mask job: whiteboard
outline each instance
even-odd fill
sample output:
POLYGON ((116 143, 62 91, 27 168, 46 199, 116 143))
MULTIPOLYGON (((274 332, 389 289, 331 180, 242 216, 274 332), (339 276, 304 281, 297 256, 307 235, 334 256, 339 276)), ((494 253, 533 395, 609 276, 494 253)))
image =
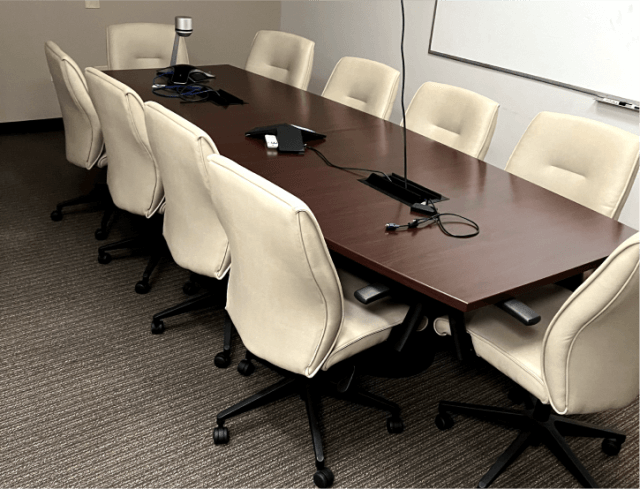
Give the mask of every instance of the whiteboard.
POLYGON ((640 99, 640 0, 436 0, 429 52, 460 60, 599 95, 637 103, 640 99))

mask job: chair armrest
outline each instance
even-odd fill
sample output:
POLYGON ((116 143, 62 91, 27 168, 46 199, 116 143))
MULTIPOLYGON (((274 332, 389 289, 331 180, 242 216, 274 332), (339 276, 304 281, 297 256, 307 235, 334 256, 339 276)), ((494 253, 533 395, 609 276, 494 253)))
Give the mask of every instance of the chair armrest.
POLYGON ((494 304, 499 308, 515 318, 523 324, 527 326, 531 326, 536 324, 541 320, 541 316, 522 302, 514 298, 494 304))
POLYGON ((355 298, 359 301, 365 305, 380 299, 389 295, 391 291, 391 289, 385 285, 380 283, 374 283, 366 286, 358 290, 354 294, 355 298))
POLYGON ((95 66, 94 68, 100 71, 106 71, 110 68, 106 65, 101 65, 99 66, 95 66))

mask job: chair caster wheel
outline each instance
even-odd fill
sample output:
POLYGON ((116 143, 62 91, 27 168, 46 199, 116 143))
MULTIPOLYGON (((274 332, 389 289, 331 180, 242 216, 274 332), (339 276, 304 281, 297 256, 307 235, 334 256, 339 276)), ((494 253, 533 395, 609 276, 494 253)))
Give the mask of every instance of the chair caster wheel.
POLYGON ((319 470, 314 474, 313 479, 315 485, 320 488, 326 488, 331 487, 334 481, 334 476, 331 470, 327 468, 319 470))
POLYGON ((400 417, 396 417, 392 416, 387 419, 387 431, 391 434, 398 434, 404 432, 404 424, 400 417))
POLYGON ((606 455, 613 456, 618 455, 621 449, 621 443, 614 438, 607 438, 603 440, 601 447, 603 451, 606 455))
POLYGON ((97 229, 94 234, 96 240, 104 240, 108 238, 108 231, 103 230, 101 229, 97 229))
POLYGON ((149 292, 151 288, 148 282, 142 281, 140 281, 136 283, 135 288, 135 292, 139 294, 145 294, 149 292))
POLYGON ((214 362, 217 368, 226 368, 230 365, 231 361, 230 356, 228 352, 221 352, 216 355, 214 359, 214 362))
POLYGON ((63 216, 62 212, 58 210, 54 210, 50 215, 51 220, 56 221, 61 221, 63 218, 63 216))
POLYGON ((229 432, 228 428, 224 427, 216 427, 213 431, 213 440, 215 445, 226 444, 229 442, 229 432))
POLYGON ((199 288, 195 283, 191 281, 187 281, 183 286, 183 293, 187 295, 191 295, 195 294, 198 290, 199 288))
POLYGON ((165 332, 165 326, 163 322, 164 321, 158 320, 160 321, 152 321, 151 329, 151 333, 154 334, 161 334, 165 332))
POLYGON ((525 401, 525 393, 522 388, 518 387, 514 387, 510 389, 508 393, 508 397, 510 401, 517 405, 523 404, 525 401))
POLYGON ((245 376, 249 376, 255 371, 255 367, 253 363, 248 360, 244 359, 244 360, 240 361, 237 367, 237 371, 242 375, 245 376))
POLYGON ((453 419, 447 414, 441 413, 436 416, 435 421, 436 426, 440 430, 446 430, 452 427, 454 423, 453 419))
POLYGON ((111 262, 112 258, 112 256, 108 253, 103 253, 98 255, 98 262, 101 264, 107 264, 111 262))

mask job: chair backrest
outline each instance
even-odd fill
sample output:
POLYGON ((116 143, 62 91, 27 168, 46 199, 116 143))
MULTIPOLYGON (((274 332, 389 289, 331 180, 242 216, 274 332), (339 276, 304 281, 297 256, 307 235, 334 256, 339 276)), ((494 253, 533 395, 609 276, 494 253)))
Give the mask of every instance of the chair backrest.
POLYGON ((251 352, 277 366, 311 378, 324 363, 334 344, 341 326, 343 315, 343 302, 341 285, 317 221, 304 202, 268 181, 220 155, 211 155, 206 170, 211 197, 230 242, 233 264, 229 280, 226 308, 244 343, 251 352))
POLYGON ((639 143, 638 136, 623 130, 597 121, 570 115, 547 112, 541 112, 532 121, 514 150, 505 168, 509 172, 612 218, 617 219, 626 201, 638 170, 639 143))
POLYGON ((146 102, 144 110, 149 140, 165 191, 164 222, 163 233, 175 262, 182 267, 198 274, 222 279, 230 267, 230 255, 227 237, 221 225, 202 176, 208 154, 219 154, 216 146, 209 136, 199 128, 173 112, 154 102, 146 102))
POLYGON ((315 43, 305 38, 289 33, 277 31, 262 30, 257 32, 254 38, 245 68, 246 70, 301 89, 306 90, 308 86, 313 65, 315 43))
MULTIPOLYGON (((175 26, 168 24, 142 23, 128 23, 124 24, 111 25, 107 27, 107 61, 109 70, 143 69, 150 68, 163 68, 169 66, 175 37, 175 26)), ((189 64, 185 38, 180 37, 176 64, 189 64)))
POLYGON ((149 144, 144 115, 144 105, 139 96, 129 87, 100 71, 89 66, 85 71, 91 97, 101 122, 106 146, 109 154, 109 170, 107 174, 107 181, 110 193, 116 206, 131 213, 151 217, 160 207, 163 197, 163 186, 149 144))
POLYGON ((588 413, 623 407, 631 403, 638 394, 639 388, 639 274, 639 239, 637 233, 619 246, 605 261, 569 298, 556 314, 545 333, 542 357, 543 373, 553 408, 561 414, 588 413))
POLYGON ((388 66, 378 62, 366 59, 351 57, 343 57, 336 65, 322 93, 324 97, 381 118, 388 120, 397 94, 400 72, 388 66))
POLYGON ((45 41, 45 54, 61 110, 65 132, 66 157, 68 161, 80 167, 90 169, 95 165, 103 152, 104 144, 100 122, 95 109, 89 96, 85 78, 77 64, 52 41, 45 41))
POLYGON ((432 82, 426 82, 418 89, 406 111, 406 128, 479 159, 483 159, 488 151, 495 130, 498 114, 499 104, 492 100, 469 90, 449 85, 432 82))

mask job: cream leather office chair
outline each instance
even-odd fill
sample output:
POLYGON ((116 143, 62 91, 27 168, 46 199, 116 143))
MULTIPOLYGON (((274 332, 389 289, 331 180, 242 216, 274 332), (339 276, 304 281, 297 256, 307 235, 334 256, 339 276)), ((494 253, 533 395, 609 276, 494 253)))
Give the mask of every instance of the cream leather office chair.
POLYGON ((336 65, 324 89, 322 96, 348 106, 387 120, 390 116, 398 88, 400 74, 397 70, 378 62, 360 58, 350 57, 343 57, 336 65))
MULTIPOLYGON (((168 24, 140 23, 129 23, 107 26, 107 55, 108 69, 113 70, 156 68, 163 68, 169 66, 175 37, 175 26, 168 24)), ((185 38, 180 36, 177 58, 177 64, 189 64, 185 38)))
MULTIPOLYGON (((69 162, 81 168, 89 170, 96 166, 100 168, 105 167, 107 163, 101 125, 95 109, 89 96, 85 77, 76 63, 52 41, 46 41, 45 46, 45 55, 56 92, 62 115, 65 132, 65 143, 66 157, 69 162)), ((51 220, 59 221, 63 219, 62 209, 68 206, 87 203, 109 201, 109 194, 105 186, 98 185, 88 194, 59 203, 51 214, 51 220)), ((96 239, 106 239, 108 232, 106 226, 110 213, 106 212, 103 221, 103 226, 96 231, 96 239)))
MULTIPOLYGON (((494 308, 484 308, 467 315, 467 327, 476 353, 529 392, 523 413, 507 409, 448 402, 440 402, 436 424, 441 429, 451 428, 453 421, 448 413, 466 414, 500 422, 522 430, 516 439, 481 480, 479 487, 486 487, 530 444, 543 441, 585 487, 597 487, 596 483, 565 442, 564 436, 580 436, 603 438, 602 449, 608 455, 617 455, 625 438, 624 434, 556 415, 591 413, 625 407, 638 396, 638 345, 639 333, 638 292, 639 239, 637 233, 620 245, 574 293, 556 285, 548 285, 519 297, 542 315, 542 322, 528 328, 494 308)), ((448 319, 437 318, 434 329, 440 334, 449 334, 448 319)))
MULTIPOLYGON (((164 319, 208 306, 216 299, 224 303, 226 299, 226 278, 231 261, 228 239, 221 225, 202 177, 207 156, 219 153, 214 143, 204 131, 173 112, 154 102, 146 102, 144 110, 150 145, 155 157, 164 187, 165 197, 163 233, 172 256, 178 265, 192 272, 192 279, 185 284, 184 291, 192 294, 196 282, 208 278, 216 279, 211 291, 154 315, 151 330, 154 334, 164 333, 164 319)), ((218 367, 227 367, 229 363, 231 325, 228 321, 224 351, 216 356, 215 362, 218 367)))
MULTIPOLYGON (((98 70, 90 67, 85 70, 90 94, 102 125, 105 142, 109 152, 109 169, 107 181, 113 201, 118 208, 133 214, 151 219, 160 210, 164 194, 162 182, 149 144, 144 115, 144 105, 139 96, 129 87, 98 70)), ((107 264, 112 260, 109 251, 133 247, 143 246, 151 249, 152 256, 143 274, 142 280, 137 283, 135 289, 139 293, 146 293, 150 290, 149 279, 163 252, 164 241, 160 231, 161 217, 157 215, 149 224, 148 233, 140 237, 127 239, 100 247, 98 259, 100 263, 107 264)))
POLYGON ((305 38, 286 32, 262 30, 257 32, 254 38, 245 68, 246 70, 287 84, 303 90, 307 90, 313 65, 315 43, 305 38))
MULTIPOLYGON (((387 298, 365 306, 354 300, 354 292, 368 283, 344 271, 336 271, 318 224, 309 208, 300 200, 282 189, 220 155, 211 155, 203 177, 210 188, 210 195, 229 240, 233 263, 228 289, 227 310, 248 351, 272 365, 286 374, 283 380, 234 406, 219 413, 213 441, 218 444, 228 443, 229 433, 224 424, 229 418, 296 392, 304 399, 309 417, 317 468, 313 481, 320 487, 329 487, 333 481, 333 474, 325 467, 321 438, 317 423, 316 403, 319 383, 333 372, 323 372, 358 353, 386 341, 392 327, 401 324, 409 308, 387 298)), ((359 391, 347 383, 341 391, 332 391, 336 397, 392 412, 387 424, 389 432, 401 432, 403 427, 398 406, 372 394, 359 391)), ((239 366, 241 373, 247 374, 248 360, 243 360, 239 366)), ((274 423, 281 424, 284 420, 276 419, 274 423)))
POLYGON ((499 104, 488 98, 466 89, 444 84, 432 82, 426 82, 418 89, 406 111, 406 125, 408 129, 479 159, 483 159, 488 151, 495 130, 498 114, 499 104))
POLYGON ((617 219, 626 201, 638 170, 639 143, 638 136, 618 128, 599 122, 584 118, 564 114, 541 112, 532 121, 514 150, 505 168, 509 172, 574 201, 613 219, 617 219))

